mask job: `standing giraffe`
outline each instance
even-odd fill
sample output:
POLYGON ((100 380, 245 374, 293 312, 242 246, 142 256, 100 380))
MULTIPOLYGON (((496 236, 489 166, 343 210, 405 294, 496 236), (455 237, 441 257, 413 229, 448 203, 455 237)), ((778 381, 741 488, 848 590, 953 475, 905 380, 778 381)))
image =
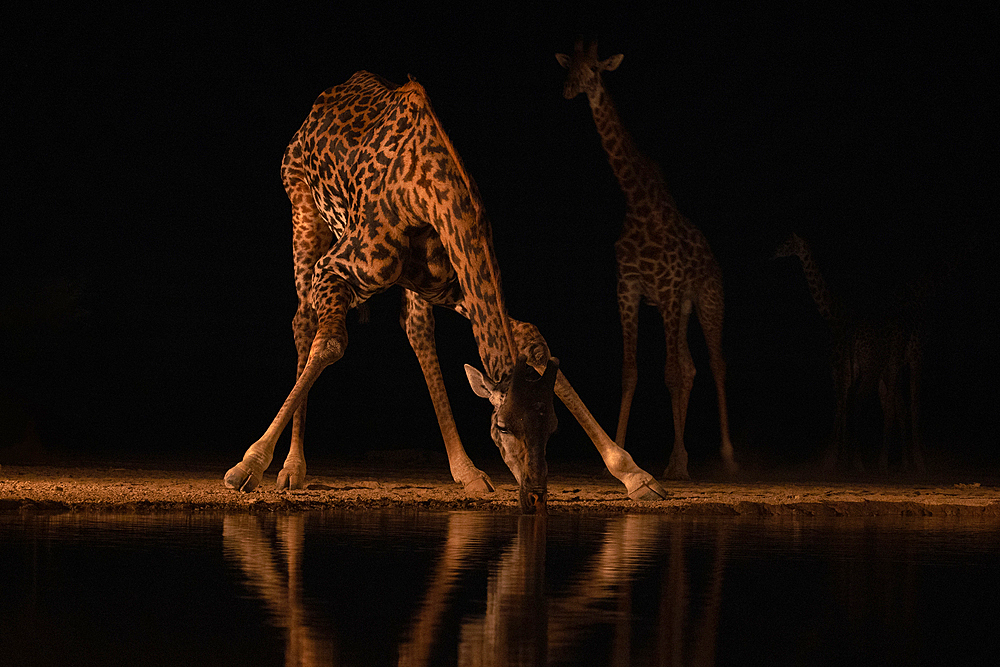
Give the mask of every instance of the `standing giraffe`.
MULTIPOLYGON (((888 458, 895 431, 900 442, 903 467, 924 473, 919 428, 919 389, 922 346, 918 313, 920 306, 912 303, 894 313, 887 313, 875 320, 851 314, 830 291, 813 257, 808 242, 793 232, 776 251, 774 258, 798 256, 811 295, 821 315, 828 324, 831 336, 831 367, 836 399, 834 430, 825 462, 828 469, 839 465, 862 467, 862 461, 850 417, 857 411, 858 399, 877 393, 883 417, 882 440, 877 463, 882 471, 888 470, 888 458), (905 378, 908 386, 906 396, 900 387, 905 378)), ((919 300, 925 294, 917 294, 913 300, 919 300)))
POLYGON ((617 446, 623 447, 637 379, 636 354, 639 305, 643 299, 660 309, 666 337, 665 381, 670 393, 674 427, 674 443, 665 477, 672 479, 689 479, 684 434, 687 409, 695 372, 686 337, 689 314, 695 308, 708 347, 717 393, 721 434, 721 454, 728 473, 737 470, 729 434, 725 385, 726 368, 721 349, 724 304, 721 271, 703 234, 678 211, 657 164, 638 151, 603 84, 601 72, 615 70, 624 56, 620 53, 600 62, 597 57, 597 44, 592 42, 586 50, 578 39, 572 57, 556 53, 557 60, 568 72, 563 92, 566 100, 585 92, 608 159, 626 199, 626 213, 622 232, 615 246, 618 274, 617 294, 623 337, 622 398, 616 438, 617 446))
POLYGON ((448 307, 469 318, 485 373, 465 366, 473 391, 493 404, 491 434, 518 485, 522 512, 545 511, 547 475, 545 446, 556 425, 552 399, 553 389, 593 439, 611 472, 624 483, 631 498, 666 498, 661 486, 605 435, 549 355, 545 341, 532 325, 512 320, 506 312, 490 229, 477 189, 435 115, 425 90, 415 80, 399 87, 363 70, 321 94, 285 152, 281 176, 293 210, 293 254, 298 307, 292 323, 299 364, 296 382, 267 431, 225 475, 226 486, 248 492, 257 487, 273 456, 276 441, 288 422, 292 421, 291 449, 278 476, 278 488, 302 488, 305 476, 303 437, 308 392, 325 367, 341 359, 347 344, 345 312, 393 285, 404 287, 403 326, 421 365, 445 441, 453 477, 474 494, 493 491, 491 480, 471 463, 458 438, 439 367, 433 335, 432 305, 448 307))

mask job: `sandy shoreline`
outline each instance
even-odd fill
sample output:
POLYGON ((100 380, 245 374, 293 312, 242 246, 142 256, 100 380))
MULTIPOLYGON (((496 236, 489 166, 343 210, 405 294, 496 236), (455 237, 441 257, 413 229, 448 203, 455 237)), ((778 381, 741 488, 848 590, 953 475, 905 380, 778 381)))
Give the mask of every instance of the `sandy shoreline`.
MULTIPOLYGON (((224 470, 214 465, 141 467, 133 464, 84 464, 72 465, 4 465, 0 470, 0 512, 37 511, 244 511, 263 512, 353 508, 359 509, 400 507, 516 512, 516 487, 504 472, 489 470, 498 491, 486 497, 468 497, 461 486, 451 480, 445 466, 336 465, 310 469, 306 490, 278 493, 274 488, 277 465, 265 476, 263 487, 247 495, 224 488, 222 481, 224 470)), ((574 467, 552 465, 549 486, 549 513, 650 513, 698 515, 787 516, 938 516, 986 519, 1000 523, 1000 488, 975 482, 918 484, 783 482, 663 482, 670 498, 653 502, 630 501, 622 486, 610 477, 585 473, 574 467)))

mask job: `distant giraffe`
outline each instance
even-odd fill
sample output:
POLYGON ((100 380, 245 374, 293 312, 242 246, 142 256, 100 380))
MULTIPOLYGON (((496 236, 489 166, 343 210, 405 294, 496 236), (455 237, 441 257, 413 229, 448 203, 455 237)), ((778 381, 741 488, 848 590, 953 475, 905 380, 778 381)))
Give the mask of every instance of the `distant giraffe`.
POLYGON ((617 295, 623 335, 622 397, 616 437, 617 446, 624 447, 629 414, 637 382, 636 354, 639 305, 643 299, 660 310, 666 338, 665 382, 670 392, 674 427, 674 443, 665 477, 672 479, 689 479, 684 434, 689 398, 696 372, 686 339, 689 314, 695 308, 708 348, 717 394, 721 435, 721 455, 728 473, 736 470, 729 430, 725 385, 726 368, 721 348, 724 307, 722 278, 720 269, 703 234, 678 211, 658 166, 637 149, 602 82, 601 72, 615 70, 624 57, 620 53, 600 62, 595 42, 586 47, 578 40, 573 55, 556 54, 557 61, 568 70, 563 96, 568 99, 585 92, 608 159, 627 201, 623 230, 615 245, 618 273, 617 295))
POLYGON ((292 421, 291 449, 278 476, 278 488, 302 488, 305 476, 303 437, 308 392, 325 367, 339 360, 347 348, 346 312, 395 284, 404 287, 403 325, 423 371, 442 430, 454 478, 475 494, 494 490, 490 479, 473 465, 458 438, 441 375, 434 342, 432 305, 448 307, 469 318, 485 373, 465 366, 474 393, 493 403, 491 435, 519 485, 519 500, 523 513, 546 510, 546 444, 556 425, 551 394, 558 395, 591 437, 611 471, 634 498, 665 498, 663 488, 605 435, 556 365, 542 336, 532 325, 510 319, 506 310, 490 227, 475 185, 433 111, 426 91, 415 80, 399 87, 363 70, 321 94, 285 152, 281 176, 292 206, 294 274, 299 304, 292 323, 299 364, 296 383, 266 432, 225 476, 226 486, 244 491, 256 489, 273 456, 276 441, 288 422, 292 421))
POLYGON ((900 442, 903 467, 921 473, 925 471, 919 429, 920 371, 922 356, 921 329, 914 304, 907 304, 876 319, 860 317, 850 312, 829 290, 805 240, 794 233, 776 250, 774 258, 798 256, 811 294, 821 315, 828 323, 831 335, 831 368, 836 398, 834 431, 825 461, 827 466, 862 467, 862 460, 851 418, 857 407, 859 399, 877 393, 883 417, 882 438, 878 460, 879 469, 887 471, 889 454, 894 438, 900 442), (907 386, 905 394, 900 386, 905 380, 907 386))

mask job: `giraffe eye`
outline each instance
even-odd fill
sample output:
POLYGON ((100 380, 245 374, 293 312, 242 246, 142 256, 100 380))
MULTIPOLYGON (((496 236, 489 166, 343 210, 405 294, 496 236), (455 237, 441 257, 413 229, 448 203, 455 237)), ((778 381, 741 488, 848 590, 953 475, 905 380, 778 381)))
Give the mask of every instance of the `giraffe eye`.
POLYGON ((502 434, 508 434, 509 430, 507 429, 506 425, 499 422, 497 422, 496 427, 498 432, 502 434))

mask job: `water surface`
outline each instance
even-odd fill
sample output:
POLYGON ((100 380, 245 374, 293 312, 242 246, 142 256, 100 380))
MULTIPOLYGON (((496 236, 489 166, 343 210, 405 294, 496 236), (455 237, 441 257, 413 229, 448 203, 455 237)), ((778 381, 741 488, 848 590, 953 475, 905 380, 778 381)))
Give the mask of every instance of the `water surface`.
POLYGON ((289 514, 0 514, 0 663, 5 665, 200 664, 229 665, 783 665, 962 664, 995 652, 1000 576, 1000 531, 994 524, 925 519, 819 520, 556 515, 544 519, 472 512, 404 511, 289 514))

